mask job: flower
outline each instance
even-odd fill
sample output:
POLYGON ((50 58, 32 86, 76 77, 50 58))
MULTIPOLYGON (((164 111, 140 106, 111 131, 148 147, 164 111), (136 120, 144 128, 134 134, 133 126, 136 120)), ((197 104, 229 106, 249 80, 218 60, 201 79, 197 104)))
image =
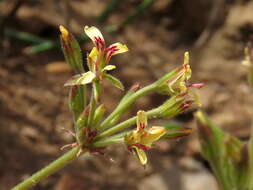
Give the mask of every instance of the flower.
POLYGON ((93 67, 89 69, 95 70, 93 69, 97 70, 96 71, 100 69, 104 71, 113 69, 116 67, 108 67, 109 62, 112 56, 118 54, 123 53, 128 51, 128 50, 127 46, 118 42, 110 45, 111 46, 106 47, 105 41, 101 32, 97 28, 93 26, 90 27, 85 25, 84 30, 87 36, 91 39, 95 46, 89 54, 88 57, 89 66, 93 67), (92 66, 94 65, 95 67, 92 66))
POLYGON ((165 127, 159 126, 154 126, 150 128, 147 129, 147 116, 145 111, 138 111, 137 116, 137 122, 136 120, 137 125, 137 129, 125 135, 125 142, 128 147, 129 150, 135 154, 143 166, 147 163, 147 157, 145 151, 150 149, 153 143, 154 142, 158 140, 164 135, 166 134, 166 130, 165 127))
MULTIPOLYGON (((87 56, 87 62, 89 71, 84 73, 80 72, 69 79, 65 84, 65 86, 71 86, 86 85, 94 82, 96 87, 95 89, 96 93, 96 99, 97 101, 100 93, 100 85, 101 87, 100 80, 105 79, 113 85, 122 90, 124 90, 124 87, 120 80, 119 80, 106 72, 117 68, 113 65, 109 65, 109 62, 112 56, 118 54, 123 53, 128 51, 127 46, 118 42, 113 44, 108 47, 106 47, 105 41, 102 34, 97 28, 93 26, 89 27, 90 26, 85 26, 84 31, 89 38, 91 39, 95 46, 87 56)), ((62 41, 64 46, 62 47, 67 47, 64 42, 68 41, 69 33, 64 27, 60 26, 61 36, 62 41)), ((74 55, 68 59, 72 61, 71 64, 73 59, 76 66, 77 65, 76 60, 74 55)), ((65 51, 69 53, 68 49, 65 51)), ((80 62, 79 60, 78 58, 78 62, 80 62)))
POLYGON ((173 95, 179 94, 183 93, 187 91, 187 86, 186 84, 189 79, 190 79, 191 75, 191 70, 189 62, 189 52, 185 52, 184 57, 184 61, 183 65, 178 68, 177 68, 170 73, 168 74, 168 78, 160 85, 159 90, 162 94, 168 94, 172 96, 173 95))

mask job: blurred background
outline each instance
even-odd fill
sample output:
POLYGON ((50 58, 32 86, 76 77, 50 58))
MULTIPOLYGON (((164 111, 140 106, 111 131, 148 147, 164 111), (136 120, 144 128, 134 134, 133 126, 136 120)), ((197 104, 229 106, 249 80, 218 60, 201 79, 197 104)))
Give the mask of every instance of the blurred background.
MULTIPOLYGON (((84 25, 95 25, 102 31, 108 44, 119 41, 128 45, 130 51, 126 54, 113 57, 112 62, 118 69, 114 71, 114 75, 118 76, 128 89, 133 83, 138 82, 143 86, 148 84, 182 63, 184 50, 190 51, 193 74, 191 82, 203 82, 207 85, 200 92, 204 110, 208 113, 211 119, 225 130, 242 139, 248 139, 252 108, 253 98, 247 83, 246 75, 247 71, 240 63, 243 58, 243 49, 253 31, 253 1, 247 0, 103 0, 0 0, 0 148, 0 189, 7 190, 63 153, 59 148, 65 144, 73 142, 73 138, 62 130, 62 127, 72 130, 73 124, 67 103, 68 95, 68 89, 63 87, 64 82, 74 73, 64 61, 59 44, 59 36, 58 25, 63 25, 75 34, 81 45, 84 55, 91 49, 92 43, 85 38, 83 30, 84 25)), ((189 137, 173 141, 163 141, 156 143, 156 148, 149 151, 149 162, 145 170, 123 146, 109 148, 105 157, 101 156, 90 157, 76 161, 39 184, 33 189, 40 190, 119 190, 217 190, 217 184, 207 163, 200 155, 199 145, 193 116, 194 110, 191 110, 166 123, 175 123, 194 128, 193 134, 189 137)), ((109 111, 113 110, 122 92, 105 84, 104 100, 109 111)), ((138 109, 149 109, 160 103, 165 99, 156 95, 152 95, 137 102, 131 115, 135 114, 138 109)))

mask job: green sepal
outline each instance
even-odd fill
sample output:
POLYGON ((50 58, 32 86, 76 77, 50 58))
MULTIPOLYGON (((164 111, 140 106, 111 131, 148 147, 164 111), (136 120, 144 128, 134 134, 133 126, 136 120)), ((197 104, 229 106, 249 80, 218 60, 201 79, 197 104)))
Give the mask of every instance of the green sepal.
POLYGON ((94 118, 92 122, 92 126, 94 126, 94 127, 98 125, 99 123, 103 118, 106 110, 104 104, 102 104, 95 110, 94 117, 94 118))
POLYGON ((167 100, 160 106, 159 105, 160 113, 160 117, 164 118, 168 118, 166 119, 173 117, 178 114, 182 112, 183 111, 183 107, 182 107, 184 100, 185 102, 185 97, 178 96, 174 95, 167 100))
POLYGON ((122 90, 124 90, 124 87, 121 81, 115 77, 114 77, 111 75, 106 73, 104 74, 105 78, 106 79, 114 86, 122 90))
POLYGON ((69 107, 72 112, 74 117, 74 118, 75 123, 77 119, 84 109, 84 108, 86 105, 86 87, 84 86, 72 86, 69 92, 69 107))
POLYGON ((83 145, 84 144, 86 140, 86 136, 84 132, 84 128, 87 127, 88 118, 89 114, 89 106, 87 106, 80 115, 77 120, 75 124, 76 132, 77 136, 76 134, 77 141, 78 141, 80 145, 83 145))

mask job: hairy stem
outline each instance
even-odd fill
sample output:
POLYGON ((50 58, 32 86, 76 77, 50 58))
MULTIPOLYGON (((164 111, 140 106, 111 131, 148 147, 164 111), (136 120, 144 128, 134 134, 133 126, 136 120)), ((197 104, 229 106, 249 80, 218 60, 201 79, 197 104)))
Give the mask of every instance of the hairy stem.
POLYGON ((75 147, 54 161, 44 168, 40 170, 22 182, 18 184, 10 190, 26 190, 30 188, 38 183, 42 180, 46 178, 62 168, 77 158, 78 158, 77 154, 80 149, 78 148, 80 147, 75 147))

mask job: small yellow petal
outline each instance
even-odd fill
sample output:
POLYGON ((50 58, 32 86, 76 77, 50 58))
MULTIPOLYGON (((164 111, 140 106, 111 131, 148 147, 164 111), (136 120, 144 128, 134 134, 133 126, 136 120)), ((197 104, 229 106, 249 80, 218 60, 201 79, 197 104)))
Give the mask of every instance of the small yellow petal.
POLYGON ((145 111, 141 110, 137 112, 137 121, 136 119, 137 127, 137 131, 140 131, 147 127, 147 116, 145 111))
POLYGON ((183 62, 184 72, 185 73, 184 76, 185 80, 188 80, 191 76, 191 70, 189 62, 189 52, 185 52, 184 57, 184 64, 183 62))
POLYGON ((112 55, 114 55, 126 52, 129 50, 127 46, 124 44, 122 44, 118 42, 116 43, 115 43, 111 45, 110 45, 108 49, 110 49, 114 47, 115 51, 112 52, 112 55))
POLYGON ((90 55, 88 55, 90 59, 91 59, 93 63, 96 62, 97 58, 97 57, 99 53, 96 47, 93 47, 93 48, 89 54, 90 55))
POLYGON ((189 52, 188 51, 184 53, 184 65, 188 65, 189 63, 189 52))
POLYGON ((115 69, 117 67, 114 65, 108 65, 106 66, 102 69, 102 73, 104 71, 110 71, 115 69))
POLYGON ((95 45, 96 45, 96 39, 94 38, 100 38, 103 42, 104 40, 103 36, 99 29, 93 26, 89 27, 90 26, 85 26, 84 29, 85 32, 88 37, 92 40, 95 45))

